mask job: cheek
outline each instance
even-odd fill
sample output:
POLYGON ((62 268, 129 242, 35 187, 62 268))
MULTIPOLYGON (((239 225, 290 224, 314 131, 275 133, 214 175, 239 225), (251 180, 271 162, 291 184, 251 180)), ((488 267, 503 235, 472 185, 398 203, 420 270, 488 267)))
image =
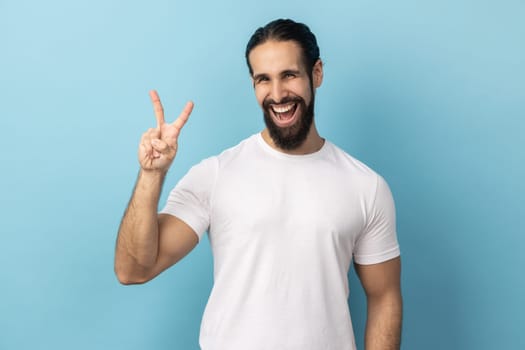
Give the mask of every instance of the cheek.
POLYGON ((294 92, 297 95, 304 99, 307 104, 310 103, 311 99, 311 92, 310 87, 307 81, 306 82, 302 80, 300 82, 299 80, 290 86, 290 90, 294 92))
POLYGON ((266 94, 263 90, 264 89, 259 88, 255 88, 255 96, 258 103, 262 108, 262 105, 265 98, 266 94))
POLYGON ((312 96, 311 91, 309 87, 305 88, 303 87, 301 90, 300 95, 304 100, 307 105, 310 104, 311 100, 312 100, 312 96))

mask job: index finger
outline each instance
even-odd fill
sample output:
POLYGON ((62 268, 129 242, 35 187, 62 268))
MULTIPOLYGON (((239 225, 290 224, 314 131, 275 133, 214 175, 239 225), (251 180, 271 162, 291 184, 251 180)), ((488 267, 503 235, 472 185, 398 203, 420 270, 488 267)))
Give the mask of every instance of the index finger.
POLYGON ((156 121, 157 119, 157 128, 160 128, 162 124, 164 124, 165 120, 164 119, 164 112, 163 107, 161 103, 160 98, 156 90, 151 90, 149 93, 153 105, 156 121))
POLYGON ((194 104, 192 101, 188 101, 185 106, 183 110, 179 116, 172 124, 173 125, 180 131, 187 121, 193 109, 194 104))

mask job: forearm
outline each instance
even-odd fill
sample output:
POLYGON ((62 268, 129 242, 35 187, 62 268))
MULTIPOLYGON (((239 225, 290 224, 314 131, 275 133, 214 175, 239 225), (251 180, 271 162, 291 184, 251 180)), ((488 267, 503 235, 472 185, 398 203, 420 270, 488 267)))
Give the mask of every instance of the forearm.
POLYGON ((402 321, 402 298, 400 293, 396 292, 381 296, 368 298, 368 311, 365 338, 365 350, 396 350, 400 349, 402 321))
POLYGON ((120 225, 116 246, 115 259, 115 268, 117 275, 121 281, 125 282, 143 274, 156 263, 158 252, 158 243, 159 239, 158 226, 158 219, 157 215, 159 199, 165 174, 160 172, 146 172, 141 169, 133 193, 120 225))

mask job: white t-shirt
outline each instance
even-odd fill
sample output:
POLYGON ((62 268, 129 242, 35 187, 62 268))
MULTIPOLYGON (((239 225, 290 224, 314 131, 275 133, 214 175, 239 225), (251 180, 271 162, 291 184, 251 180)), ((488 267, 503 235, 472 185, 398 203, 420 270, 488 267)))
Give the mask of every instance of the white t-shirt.
POLYGON ((318 152, 306 155, 289 155, 271 148, 258 133, 216 156, 209 158, 194 166, 172 191, 162 212, 176 216, 193 228, 199 237, 208 232, 214 259, 214 284, 201 324, 200 343, 202 350, 337 350, 356 349, 347 299, 349 294, 348 273, 353 258, 358 264, 375 264, 397 257, 400 253, 396 236, 394 203, 387 183, 372 170, 328 141, 318 152))

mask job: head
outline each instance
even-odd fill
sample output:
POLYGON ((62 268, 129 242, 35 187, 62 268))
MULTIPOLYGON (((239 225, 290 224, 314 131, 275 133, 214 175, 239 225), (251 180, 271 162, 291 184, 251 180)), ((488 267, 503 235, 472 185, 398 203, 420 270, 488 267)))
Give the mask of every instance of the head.
POLYGON ((319 49, 314 35, 306 25, 289 20, 280 19, 272 22, 256 30, 249 41, 246 50, 246 59, 253 82, 257 100, 262 108, 266 125, 270 135, 276 146, 285 150, 292 150, 301 146, 306 139, 313 123, 315 90, 322 83, 322 63, 319 57, 319 49))
POLYGON ((314 65, 320 58, 320 52, 315 35, 310 30, 305 24, 296 22, 289 19, 277 19, 267 24, 263 27, 258 28, 251 37, 246 47, 245 56, 250 74, 253 75, 253 68, 250 61, 249 56, 252 50, 257 46, 271 40, 279 42, 288 41, 293 41, 300 46, 302 53, 302 59, 311 81, 312 77, 312 72, 314 65))

